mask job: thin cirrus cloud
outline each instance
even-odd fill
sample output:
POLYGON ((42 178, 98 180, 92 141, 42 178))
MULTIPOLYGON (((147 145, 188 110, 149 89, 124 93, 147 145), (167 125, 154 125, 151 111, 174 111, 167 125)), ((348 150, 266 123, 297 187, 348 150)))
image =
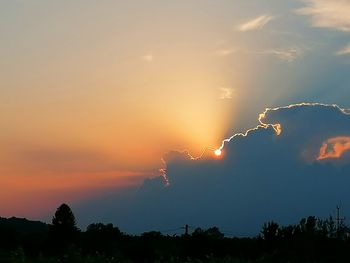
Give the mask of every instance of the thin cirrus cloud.
MULTIPOLYGON (((215 54, 220 57, 225 57, 237 52, 250 53, 260 55, 270 55, 274 56, 279 59, 286 62, 292 62, 301 56, 302 56, 303 52, 302 48, 296 47, 292 47, 288 48, 278 48, 270 49, 259 51, 253 51, 242 49, 235 48, 227 49, 220 49, 215 51, 215 54)), ((344 52, 349 52, 350 54, 350 46, 348 50, 341 51, 344 52)))
POLYGON ((288 62, 292 62, 296 59, 302 55, 302 53, 301 49, 297 48, 288 48, 286 49, 274 49, 268 50, 261 52, 264 54, 269 54, 273 55, 282 60, 288 62))
POLYGON ((244 32, 262 29, 264 26, 272 20, 274 19, 274 17, 270 15, 266 14, 262 15, 261 15, 251 20, 245 22, 241 24, 237 27, 238 31, 244 32))

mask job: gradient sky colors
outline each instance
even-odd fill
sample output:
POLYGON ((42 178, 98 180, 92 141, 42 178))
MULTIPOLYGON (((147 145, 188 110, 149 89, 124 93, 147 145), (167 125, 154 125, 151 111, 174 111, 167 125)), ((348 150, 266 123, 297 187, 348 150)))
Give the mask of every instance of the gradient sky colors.
MULTIPOLYGON (((161 157, 170 150, 188 150, 192 156, 198 156, 206 147, 219 148, 224 139, 235 133, 242 132, 257 125, 257 115, 266 108, 305 102, 335 103, 349 109, 350 88, 350 1, 344 0, 228 1, 161 0, 145 1, 86 1, 2 0, 0 4, 0 181, 2 188, 0 192, 0 216, 24 216, 43 218, 63 202, 82 204, 91 200, 99 200, 112 191, 142 184, 144 178, 160 175, 161 157)), ((326 154, 336 154, 349 149, 349 137, 341 136, 325 141, 324 148, 333 145, 334 152, 319 152, 321 160, 326 154)))

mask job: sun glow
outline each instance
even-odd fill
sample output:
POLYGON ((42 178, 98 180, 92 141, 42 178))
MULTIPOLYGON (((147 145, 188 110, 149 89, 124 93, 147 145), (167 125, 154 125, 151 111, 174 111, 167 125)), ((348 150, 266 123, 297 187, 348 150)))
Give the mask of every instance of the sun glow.
POLYGON ((214 152, 215 155, 217 156, 221 156, 222 152, 220 149, 216 149, 214 152))

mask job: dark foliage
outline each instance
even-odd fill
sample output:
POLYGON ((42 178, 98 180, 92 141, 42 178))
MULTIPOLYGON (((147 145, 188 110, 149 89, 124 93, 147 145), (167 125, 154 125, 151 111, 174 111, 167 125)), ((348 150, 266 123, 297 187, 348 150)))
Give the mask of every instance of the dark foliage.
POLYGON ((133 236, 122 233, 119 229, 111 224, 95 223, 89 225, 85 231, 81 231, 77 228, 74 215, 68 205, 64 204, 57 209, 51 225, 17 218, 0 218, 0 263, 16 262, 33 263, 64 263, 75 262, 100 263, 165 262, 224 262, 228 263, 261 262, 350 262, 350 245, 349 230, 344 224, 336 225, 332 217, 322 220, 312 216, 302 219, 297 225, 281 226, 277 223, 272 221, 265 223, 258 237, 244 238, 225 237, 223 233, 216 227, 205 229, 198 228, 186 235, 175 236, 165 235, 157 231, 146 232, 139 236, 133 236))
POLYGON ((76 226, 75 216, 70 208, 67 204, 63 204, 59 207, 58 207, 52 220, 52 224, 49 229, 48 236, 48 242, 49 248, 52 253, 59 254, 61 253, 69 247, 76 243, 78 236, 79 230, 76 226))

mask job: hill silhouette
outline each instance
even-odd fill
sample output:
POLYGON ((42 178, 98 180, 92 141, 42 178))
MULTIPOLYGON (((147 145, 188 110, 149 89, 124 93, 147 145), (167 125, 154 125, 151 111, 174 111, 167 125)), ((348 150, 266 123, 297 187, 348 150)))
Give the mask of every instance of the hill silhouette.
POLYGON ((19 218, 15 217, 7 218, 0 217, 0 231, 2 232, 6 230, 10 230, 22 235, 30 235, 42 233, 47 233, 49 226, 49 225, 40 221, 35 221, 29 220, 25 218, 19 218))

